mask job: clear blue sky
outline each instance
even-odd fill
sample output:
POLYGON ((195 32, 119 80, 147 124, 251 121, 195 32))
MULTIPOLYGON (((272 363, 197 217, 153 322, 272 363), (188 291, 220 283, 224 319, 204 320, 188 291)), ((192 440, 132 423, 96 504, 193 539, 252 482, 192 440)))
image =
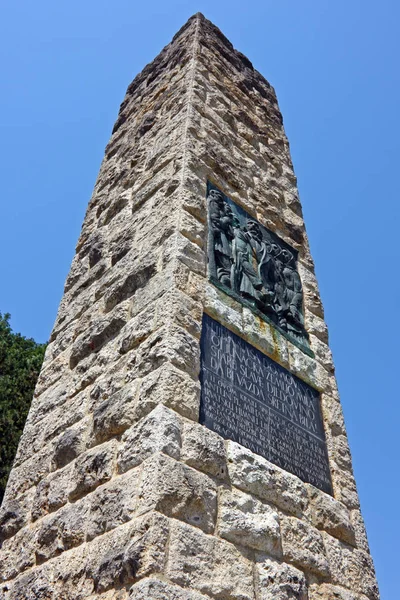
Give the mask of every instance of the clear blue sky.
POLYGON ((292 151, 310 241, 326 313, 359 490, 383 600, 398 598, 399 520, 399 409, 397 376, 399 367, 399 132, 400 88, 399 63, 399 5, 397 1, 346 0, 293 0, 167 1, 138 2, 122 0, 17 1, 3 0, 0 10, 0 43, 2 59, 0 106, 0 159, 2 203, 0 233, 1 270, 0 311, 11 312, 13 329, 41 341, 48 340, 83 218, 119 106, 130 80, 159 52, 191 14, 199 10, 218 25, 238 49, 245 53, 276 89, 292 151))

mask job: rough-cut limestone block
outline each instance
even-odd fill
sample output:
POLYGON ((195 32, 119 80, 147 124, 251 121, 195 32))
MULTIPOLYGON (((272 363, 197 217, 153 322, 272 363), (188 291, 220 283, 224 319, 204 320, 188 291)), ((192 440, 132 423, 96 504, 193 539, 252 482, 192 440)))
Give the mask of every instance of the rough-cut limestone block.
POLYGON ((375 600, 379 599, 379 594, 376 582, 374 568, 371 556, 367 553, 361 550, 356 549, 324 533, 323 535, 325 548, 329 563, 332 583, 345 587, 356 593, 363 594, 375 600))
POLYGON ((121 354, 123 354, 137 347, 152 333, 155 328, 156 308, 156 302, 153 302, 127 323, 121 331, 120 337, 119 350, 121 354))
POLYGON ((183 329, 176 326, 172 325, 163 327, 158 330, 151 335, 138 347, 137 358, 139 373, 142 376, 146 375, 166 362, 170 362, 179 369, 189 374, 196 380, 198 376, 200 352, 198 340, 196 339, 183 329))
POLYGON ((308 503, 308 499, 305 485, 295 476, 277 467, 265 459, 253 453, 249 450, 234 442, 228 441, 226 446, 227 448, 229 477, 233 485, 258 497, 274 504, 286 511, 299 516, 303 515, 308 503))
POLYGON ((95 321, 90 328, 82 333, 75 341, 70 354, 70 366, 72 370, 78 365, 77 364, 92 353, 98 351, 118 334, 126 322, 127 315, 116 313, 95 321))
POLYGON ((138 514, 144 513, 150 510, 156 510, 168 516, 174 517, 196 526, 207 532, 214 532, 217 508, 217 501, 216 486, 211 478, 163 454, 157 454, 143 463, 140 487, 138 497, 138 514))
POLYGON ((156 513, 152 513, 131 522, 95 539, 87 548, 88 562, 88 576, 93 579, 95 592, 102 592, 114 587, 118 587, 132 583, 136 580, 151 574, 159 573, 164 569, 165 555, 165 550, 167 543, 169 527, 168 519, 156 513))
POLYGON ((0 600, 55 600, 53 584, 52 568, 46 565, 39 568, 22 575, 11 584, 5 586, 5 591, 3 596, 0 588, 0 600))
POLYGON ((86 418, 75 425, 66 430, 57 438, 53 441, 53 453, 51 467, 53 471, 61 468, 65 466, 86 450, 89 442, 89 436, 90 422, 89 418, 86 418))
POLYGON ((310 484, 306 484, 310 502, 308 515, 312 523, 316 528, 324 530, 336 537, 350 544, 355 545, 355 534, 353 526, 350 519, 350 512, 344 505, 333 498, 329 495, 319 490, 310 484))
POLYGON ((54 600, 87 600, 87 598, 94 590, 93 580, 87 575, 89 559, 89 546, 84 544, 69 551, 42 565, 42 569, 46 567, 52 568, 52 585, 54 596, 54 600))
POLYGON ((140 416, 144 416, 149 412, 158 404, 163 404, 171 408, 180 414, 196 421, 198 420, 200 397, 200 385, 198 381, 194 381, 190 376, 168 363, 153 371, 146 377, 142 381, 138 403, 138 410, 141 410, 140 416))
POLYGON ((187 331, 193 336, 199 340, 201 332, 201 323, 203 311, 203 304, 184 293, 178 290, 173 289, 165 293, 157 302, 156 328, 161 327, 169 323, 173 322, 187 331), (168 310, 164 309, 168 305, 168 310))
POLYGON ((150 414, 128 430, 122 438, 122 444, 119 451, 118 458, 118 468, 120 472, 124 472, 136 466, 155 453, 162 452, 179 460, 180 453, 181 437, 181 427, 179 419, 175 412, 162 405, 158 405, 150 414))
POLYGON ((95 406, 93 414, 93 435, 96 443, 100 443, 112 437, 120 434, 133 424, 137 418, 137 407, 140 384, 140 380, 136 380, 128 384, 118 391, 95 406))
POLYGON ((282 552, 280 542, 280 533, 278 513, 270 507, 248 494, 232 489, 221 489, 219 495, 219 508, 218 531, 219 535, 237 545, 246 546, 265 552, 273 556, 282 557, 282 552))
POLYGON ((281 530, 283 554, 284 559, 292 563, 301 568, 323 577, 329 577, 329 567, 322 537, 318 530, 297 518, 293 517, 281 516, 281 530))
POLYGON ((321 584, 323 585, 313 584, 309 587, 309 600, 367 600, 367 597, 345 589, 344 588, 325 583, 321 584))
POLYGON ((228 542, 203 533, 196 528, 186 524, 174 522, 171 529, 168 560, 166 570, 166 574, 169 579, 182 587, 197 590, 214 598, 223 598, 227 600, 254 600, 253 578, 251 562, 242 556, 233 545, 228 542))
POLYGON ((321 408, 325 426, 334 436, 342 434, 346 435, 343 413, 340 401, 336 398, 330 396, 322 392, 321 397, 321 408))
POLYGON ((133 585, 130 590, 129 595, 129 600, 208 600, 208 597, 205 596, 194 591, 187 590, 172 584, 152 578, 148 579, 145 579, 133 585))
POLYGON ((90 506, 87 497, 73 504, 69 504, 62 508, 58 512, 43 518, 43 519, 37 523, 37 533, 35 543, 35 552, 37 565, 67 550, 84 542, 87 528, 89 510, 90 506))
POLYGON ((33 500, 36 491, 32 488, 15 500, 9 497, 3 503, 0 510, 0 544, 6 539, 12 536, 30 521, 30 513, 33 500))
POLYGON ((4 541, 0 550, 0 575, 1 579, 6 580, 13 578, 20 572, 25 570, 33 565, 35 561, 35 547, 36 543, 35 536, 36 530, 26 527, 19 531, 12 537, 4 541))
POLYGON ((333 437, 333 448, 332 457, 340 469, 351 471, 352 467, 352 460, 351 455, 346 436, 342 434, 333 437))
POLYGON ((116 455, 118 443, 113 440, 100 446, 98 446, 79 456, 75 461, 69 493, 70 500, 75 500, 93 490, 100 485, 111 479, 113 473, 115 469, 116 455))
POLYGON ((345 471, 338 468, 335 464, 331 464, 332 480, 334 495, 336 499, 344 504, 348 509, 359 509, 360 505, 355 480, 353 474, 349 471, 345 471))
POLYGON ((12 469, 8 479, 4 499, 4 503, 15 499, 37 483, 50 472, 51 462, 52 450, 49 446, 45 446, 42 450, 24 462, 19 466, 12 469))
POLYGON ((62 406, 57 408, 38 423, 43 428, 43 443, 46 444, 52 439, 64 432, 69 427, 80 421, 84 418, 87 411, 88 397, 86 390, 71 398, 67 398, 66 402, 62 406))
POLYGON ((221 291, 217 288, 206 282, 205 286, 204 309, 210 316, 222 323, 234 332, 238 333, 242 331, 243 327, 242 312, 242 306, 228 295, 221 291))
POLYGON ((276 353, 276 344, 274 338, 274 332, 272 327, 262 319, 256 315, 249 309, 247 307, 243 307, 243 332, 246 336, 247 340, 262 351, 268 353, 266 354, 274 356, 276 353))
POLYGON ((274 561, 260 555, 257 558, 258 588, 259 600, 308 600, 307 591, 307 583, 303 572, 288 564, 274 561))
POLYGON ((227 461, 224 440, 216 433, 197 423, 185 421, 183 425, 182 437, 181 460, 190 466, 196 469, 204 472, 219 479, 225 479, 227 475, 227 461))
POLYGON ((370 550, 366 531, 365 526, 364 520, 359 510, 353 510, 350 514, 350 519, 355 532, 356 546, 365 552, 370 553, 370 550))
POLYGON ((32 519, 35 520, 49 512, 53 512, 68 502, 68 493, 72 480, 72 474, 74 467, 74 463, 70 463, 63 468, 51 473, 45 478, 40 481, 36 488, 35 494, 32 505, 32 519))
POLYGON ((92 595, 87 598, 87 600, 127 600, 130 593, 126 590, 111 590, 102 594, 98 594, 92 595))
POLYGON ((137 504, 137 497, 139 485, 140 470, 134 469, 102 486, 89 496, 90 502, 90 511, 88 516, 87 535, 87 539, 90 540, 129 521, 134 517, 137 504))

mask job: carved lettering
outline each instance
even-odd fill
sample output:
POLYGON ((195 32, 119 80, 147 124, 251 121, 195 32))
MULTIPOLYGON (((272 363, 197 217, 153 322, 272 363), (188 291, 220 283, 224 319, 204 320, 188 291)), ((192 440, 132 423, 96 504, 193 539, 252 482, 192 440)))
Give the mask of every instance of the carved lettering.
POLYGON ((242 339, 208 316, 204 314, 201 344, 201 381, 202 385, 200 413, 200 422, 224 437, 239 443, 302 479, 331 494, 332 490, 325 438, 320 409, 320 393, 242 339))

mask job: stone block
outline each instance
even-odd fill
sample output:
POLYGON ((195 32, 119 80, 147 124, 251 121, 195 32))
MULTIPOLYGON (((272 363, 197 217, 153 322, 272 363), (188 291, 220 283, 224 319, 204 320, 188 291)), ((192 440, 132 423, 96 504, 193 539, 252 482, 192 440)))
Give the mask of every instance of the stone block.
POLYGON ((376 582, 375 576, 375 572, 371 556, 367 553, 341 542, 328 534, 323 534, 325 548, 329 563, 332 583, 347 588, 353 592, 360 594, 364 594, 374 600, 379 600, 379 593, 376 582))
POLYGON ((137 354, 137 362, 140 376, 144 376, 156 369, 166 362, 170 362, 179 369, 187 373, 196 380, 198 376, 200 365, 199 361, 200 357, 199 341, 179 326, 163 326, 155 332, 140 345, 137 354))
POLYGON ((194 591, 191 591, 154 578, 151 578, 142 580, 131 587, 129 594, 129 599, 133 600, 208 600, 208 598, 194 591))
POLYGON ((9 476, 3 502, 5 503, 12 499, 15 499, 35 485, 50 472, 51 464, 52 450, 49 446, 45 446, 38 452, 19 466, 12 469, 9 476))
POLYGON ((168 519, 156 513, 146 515, 97 538, 88 546, 88 575, 92 578, 96 593, 103 592, 113 587, 119 587, 127 585, 143 577, 161 572, 164 568, 166 547, 168 538, 169 526, 168 519))
POLYGON ((334 494, 335 498, 342 503, 349 509, 359 509, 360 505, 355 480, 353 475, 350 471, 339 469, 335 464, 331 464, 332 481, 334 494))
POLYGON ((3 542, 0 551, 0 580, 8 580, 17 576, 17 574, 33 566, 35 562, 35 530, 27 526, 20 530, 12 537, 3 542))
POLYGON ((71 548, 80 544, 85 540, 88 520, 89 504, 86 499, 84 499, 74 504, 68 504, 52 515, 45 517, 38 523, 35 548, 36 562, 39 564, 71 548))
POLYGON ((156 510, 164 514, 184 521, 202 529, 207 532, 213 532, 215 527, 217 504, 216 486, 211 478, 171 458, 158 453, 146 461, 142 467, 142 473, 138 498, 138 514, 144 513, 150 510, 156 510))
POLYGON ((321 577, 329 577, 329 566, 322 537, 318 530, 304 522, 294 517, 281 516, 281 531, 283 555, 284 559, 307 571, 314 573, 321 577))
POLYGON ((153 371, 142 380, 138 405, 138 412, 140 417, 145 415, 149 412, 158 404, 163 404, 171 408, 180 414, 186 417, 198 421, 200 397, 200 384, 184 372, 170 364, 166 363, 153 371))
POLYGON ((69 496, 70 500, 75 500, 93 490, 100 485, 110 480, 115 469, 115 464, 117 448, 117 442, 113 440, 100 446, 94 448, 79 456, 75 462, 73 471, 71 484, 69 490, 69 496))
POLYGON ((35 520, 48 513, 56 510, 68 502, 68 492, 72 479, 73 463, 70 463, 66 466, 53 473, 51 473, 45 478, 40 481, 36 488, 35 494, 32 505, 32 519, 35 520))
POLYGON ((52 446, 53 450, 52 462, 51 465, 53 470, 59 469, 65 466, 86 450, 89 442, 89 419, 87 418, 68 429, 57 438, 54 441, 52 446))
POLYGON ((184 588, 198 591, 213 598, 219 598, 229 600, 254 600, 254 596, 252 565, 233 545, 228 542, 206 534, 189 525, 177 522, 173 522, 171 529, 168 560, 166 568, 166 575, 174 583, 184 588))
POLYGON ((186 464, 196 469, 204 472, 219 479, 225 479, 227 476, 227 460, 224 441, 218 434, 197 423, 189 422, 185 421, 183 425, 182 439, 181 458, 186 464))
POLYGON ((54 592, 52 582, 52 570, 46 565, 19 576, 11 585, 7 586, 8 590, 2 597, 0 590, 0 598, 6 600, 55 600, 54 592))
POLYGON ((140 384, 139 379, 129 383, 107 398, 94 408, 93 419, 93 434, 95 443, 101 443, 114 436, 119 435, 134 423, 137 419, 137 408, 140 384))
MULTIPOLYGON (((356 545, 358 548, 370 554, 370 550, 366 530, 364 520, 362 516, 360 511, 356 509, 356 510, 351 511, 350 516, 351 524, 354 529, 356 545)), ((342 541, 347 541, 346 539, 342 541)))
POLYGON ((32 503, 35 492, 34 489, 31 489, 19 497, 14 499, 9 496, 3 502, 0 509, 0 545, 6 539, 12 536, 29 522, 32 503))
POLYGON ((308 600, 306 579, 303 572, 289 564, 272 560, 259 554, 256 565, 258 576, 258 600, 308 600))
POLYGON ((115 478, 108 483, 96 489, 94 493, 90 495, 90 510, 88 516, 87 535, 87 539, 90 540, 129 521, 134 517, 137 504, 137 498, 139 483, 140 471, 135 469, 124 475, 115 478))
POLYGON ((42 565, 42 568, 48 566, 52 568, 52 587, 54 596, 54 600, 87 600, 88 596, 93 592, 93 580, 87 575, 89 558, 88 553, 89 546, 85 543, 54 558, 50 561, 42 565))
POLYGON ((333 585, 326 583, 321 584, 323 585, 316 584, 312 584, 309 589, 309 600, 367 600, 367 597, 363 595, 361 596, 354 592, 338 586, 333 585))
POLYGON ((317 528, 326 531, 332 535, 350 544, 355 545, 355 533, 350 518, 350 513, 346 506, 336 500, 327 494, 319 490, 310 484, 306 484, 310 502, 308 515, 313 525, 317 528))
POLYGON ((277 467, 265 459, 253 453, 249 450, 234 442, 228 441, 226 446, 228 458, 228 471, 232 485, 257 496, 263 500, 271 503, 288 512, 301 517, 308 506, 308 498, 305 486, 297 477, 277 467))
POLYGON ((120 472, 124 472, 138 465, 156 452, 162 452, 175 458, 179 459, 180 454, 181 436, 181 427, 178 417, 175 412, 170 410, 162 405, 158 405, 150 414, 128 430, 122 438, 122 444, 119 451, 118 458, 118 468, 120 472))
POLYGON ((204 309, 209 315, 222 323, 234 332, 239 334, 243 329, 243 317, 242 313, 243 309, 240 303, 235 300, 225 293, 221 291, 210 283, 206 283, 205 288, 204 309))
POLYGON ((261 502, 250 495, 234 489, 220 489, 219 498, 219 508, 218 531, 220 536, 237 545, 249 547, 266 553, 273 556, 282 556, 280 541, 280 531, 278 513, 268 505, 261 502))
POLYGON ((106 344, 117 335, 126 322, 126 316, 121 314, 116 313, 107 317, 102 318, 92 324, 89 329, 82 333, 75 341, 70 352, 70 366, 72 370, 78 365, 77 364, 92 353, 97 352, 106 344))

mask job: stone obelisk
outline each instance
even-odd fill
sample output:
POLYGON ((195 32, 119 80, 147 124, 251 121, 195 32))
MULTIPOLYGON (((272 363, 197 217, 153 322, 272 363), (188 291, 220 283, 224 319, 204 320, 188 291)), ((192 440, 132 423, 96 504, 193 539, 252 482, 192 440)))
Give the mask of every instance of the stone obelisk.
POLYGON ((377 600, 379 595, 359 504, 323 312, 282 119, 273 88, 210 22, 198 13, 179 31, 168 46, 132 82, 123 101, 88 209, 1 511, 0 599, 109 600, 377 600))

